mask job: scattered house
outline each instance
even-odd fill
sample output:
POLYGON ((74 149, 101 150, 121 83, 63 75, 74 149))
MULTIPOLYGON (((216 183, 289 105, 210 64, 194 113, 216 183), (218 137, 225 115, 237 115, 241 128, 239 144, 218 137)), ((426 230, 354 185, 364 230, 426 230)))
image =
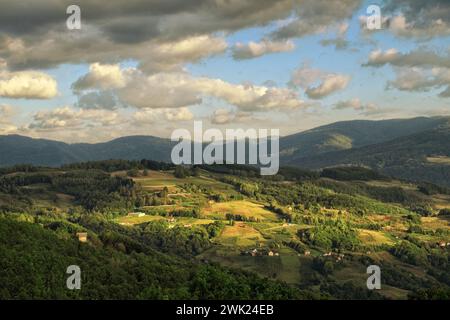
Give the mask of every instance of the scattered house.
POLYGON ((311 252, 309 251, 305 251, 304 254, 304 256, 310 256, 311 252))
POLYGON ((177 220, 173 217, 169 217, 167 220, 167 222, 172 223, 173 223, 177 220))
POLYGON ((274 252, 273 251, 269 251, 268 254, 268 256, 274 256, 274 252))
POLYGON ((129 215, 127 216, 136 217, 142 217, 146 215, 145 213, 139 212, 131 212, 127 214, 129 215))
POLYGON ((251 252, 252 257, 253 256, 256 256, 258 254, 258 250, 257 249, 253 249, 251 252))
POLYGON ((279 253, 277 252, 273 255, 278 256, 279 256, 279 253))
POLYGON ((287 211, 292 211, 293 210, 291 206, 290 205, 287 209, 289 210, 287 211))
POLYGON ((447 245, 448 244, 444 241, 440 241, 438 245, 442 248, 445 248, 447 245))
POLYGON ((188 228, 192 227, 192 224, 185 224, 184 227, 188 228))
POLYGON ((76 232, 76 236, 78 237, 79 242, 83 242, 83 243, 87 242, 87 240, 88 234, 84 232, 78 232, 77 234, 76 232))

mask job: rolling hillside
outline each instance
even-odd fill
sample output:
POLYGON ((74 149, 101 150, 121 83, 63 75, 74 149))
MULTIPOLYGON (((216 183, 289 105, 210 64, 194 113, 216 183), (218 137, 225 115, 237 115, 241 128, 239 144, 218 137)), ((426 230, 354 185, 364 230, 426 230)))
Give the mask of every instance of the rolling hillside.
POLYGON ((298 159, 293 159, 289 161, 290 164, 310 169, 316 169, 341 165, 352 165, 367 166, 380 171, 386 174, 400 178, 418 181, 427 181, 449 186, 450 184, 450 161, 446 161, 450 156, 450 127, 446 126, 442 126, 434 129, 380 143, 342 151, 335 151, 298 159))
MULTIPOLYGON (((450 133, 448 117, 401 119, 374 121, 348 121, 335 123, 281 138, 280 143, 281 164, 314 169, 343 165, 361 165, 371 167, 391 176, 413 180, 424 180, 449 186, 449 177, 450 133)), ((8 166, 18 164, 29 164, 45 166, 56 166, 77 162, 113 159, 134 160, 147 159, 170 162, 171 149, 174 144, 170 140, 151 136, 133 136, 119 138, 108 142, 95 144, 73 144, 41 139, 34 139, 16 135, 0 136, 0 166, 8 166)))
POLYGON ((63 142, 41 139, 34 139, 18 135, 10 135, 6 136, 0 136, 0 166, 6 166, 18 164, 29 164, 45 166, 57 166, 76 162, 115 159, 133 160, 146 158, 161 161, 169 161, 172 145, 169 140, 150 136, 135 136, 119 138, 106 143, 90 144, 68 144, 63 142))
POLYGON ((437 117, 429 118, 422 117, 410 119, 399 119, 376 121, 359 120, 339 122, 319 127, 282 138, 280 142, 281 153, 286 161, 293 162, 299 159, 317 155, 333 151, 346 150, 379 143, 391 140, 397 138, 436 128, 448 122, 448 118, 442 117, 437 117))

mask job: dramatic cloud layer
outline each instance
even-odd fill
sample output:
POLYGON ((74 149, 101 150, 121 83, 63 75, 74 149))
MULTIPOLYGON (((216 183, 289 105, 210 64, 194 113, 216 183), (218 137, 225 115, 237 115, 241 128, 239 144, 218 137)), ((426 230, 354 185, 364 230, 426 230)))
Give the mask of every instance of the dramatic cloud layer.
POLYGON ((389 27, 392 32, 398 36, 407 37, 430 38, 438 36, 450 35, 450 2, 446 0, 387 0, 383 10, 383 14, 393 14, 393 18, 390 20, 389 27))
POLYGON ((75 3, 68 0, 30 0, 12 1, 0 0, 0 134, 16 132, 25 134, 73 140, 84 139, 91 141, 126 134, 144 134, 167 135, 177 126, 187 124, 194 119, 204 120, 210 125, 288 127, 291 132, 300 130, 298 119, 308 118, 306 126, 310 127, 356 115, 373 116, 396 106, 389 105, 402 99, 406 94, 421 95, 435 94, 440 108, 450 96, 450 0, 383 0, 378 2, 382 10, 382 30, 367 30, 366 0, 140 0, 122 1, 79 0, 75 3), (73 3, 81 7, 81 30, 68 30, 66 8, 73 3), (385 84, 369 90, 366 84, 375 82, 385 84), (362 101, 377 101, 377 106, 362 101), (332 110, 331 114, 323 115, 324 110, 332 110))
POLYGON ((317 33, 324 32, 327 28, 339 26, 343 21, 351 17, 356 8, 361 4, 361 0, 337 0, 333 1, 325 0, 300 0, 296 2, 296 13, 295 17, 290 19, 290 21, 280 28, 272 33, 272 38, 277 39, 286 39, 305 36, 317 33))

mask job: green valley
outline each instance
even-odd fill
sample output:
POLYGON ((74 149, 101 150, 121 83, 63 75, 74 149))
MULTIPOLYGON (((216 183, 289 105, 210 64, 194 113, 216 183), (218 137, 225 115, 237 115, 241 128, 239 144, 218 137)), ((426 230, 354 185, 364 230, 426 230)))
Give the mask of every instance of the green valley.
POLYGON ((428 299, 449 297, 450 289, 449 259, 450 243, 450 193, 448 189, 430 184, 418 184, 390 178, 368 169, 353 167, 329 169, 318 172, 310 172, 293 168, 282 168, 277 176, 261 177, 254 168, 243 166, 212 166, 180 167, 148 160, 137 161, 112 160, 74 164, 58 168, 19 166, 2 169, 0 184, 1 269, 6 271, 2 276, 1 298, 25 296, 40 298, 168 298, 219 299, 232 298, 255 299, 428 299), (64 290, 65 264, 79 264, 84 271, 83 281, 88 289, 76 293, 64 290), (371 291, 366 288, 366 267, 378 264, 382 271, 382 290, 371 291), (87 233, 87 242, 80 242, 76 236, 80 233, 87 233), (30 273, 40 274, 29 283, 30 273))

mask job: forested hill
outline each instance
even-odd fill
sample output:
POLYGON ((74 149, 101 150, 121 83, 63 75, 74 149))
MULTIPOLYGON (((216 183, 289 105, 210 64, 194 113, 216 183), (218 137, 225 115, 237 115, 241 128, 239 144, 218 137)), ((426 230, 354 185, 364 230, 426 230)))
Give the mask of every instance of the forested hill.
POLYGON ((450 185, 450 127, 443 126, 438 128, 395 139, 389 141, 353 149, 340 151, 330 152, 300 159, 290 160, 290 164, 310 169, 315 169, 340 165, 361 165, 370 167, 386 174, 400 178, 416 181, 427 181, 448 186, 450 185))
MULTIPOLYGON (((399 119, 376 121, 363 121, 359 120, 339 122, 281 138, 280 143, 281 164, 314 169, 333 166, 352 165, 364 165, 381 171, 386 174, 401 178, 449 185, 450 161, 449 117, 422 117, 410 119, 399 119)), ((78 162, 114 159, 131 160, 148 159, 169 162, 172 148, 176 144, 168 139, 149 136, 133 136, 119 138, 108 142, 93 144, 80 143, 72 144, 42 139, 34 139, 17 135, 0 136, 0 166, 9 166, 19 164, 28 164, 53 167, 78 162)))
POLYGON ((170 153, 173 145, 170 140, 149 136, 132 136, 119 138, 105 143, 91 144, 82 143, 78 144, 69 144, 61 142, 43 139, 34 139, 18 135, 9 135, 5 136, 0 136, 0 166, 7 166, 19 164, 27 164, 49 166, 59 166, 65 164, 87 161, 92 161, 114 159, 132 160, 145 159, 143 158, 161 161, 170 161, 170 153))

